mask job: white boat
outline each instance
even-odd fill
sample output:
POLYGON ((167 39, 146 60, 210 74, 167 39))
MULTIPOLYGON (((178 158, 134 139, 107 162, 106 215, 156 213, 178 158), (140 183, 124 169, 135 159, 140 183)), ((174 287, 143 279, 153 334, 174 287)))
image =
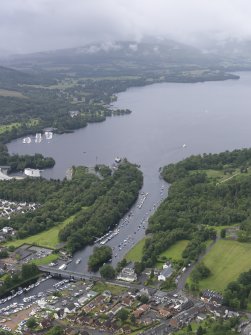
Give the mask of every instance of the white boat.
POLYGON ((187 146, 188 145, 184 144, 183 143, 182 148, 186 148, 187 146))
POLYGON ((45 131, 45 138, 48 140, 52 139, 53 135, 53 132, 49 131, 45 131))
POLYGON ((25 168, 24 173, 26 176, 33 177, 40 177, 41 175, 41 170, 37 169, 25 168))
POLYGON ((76 260, 76 264, 78 264, 82 261, 81 260, 80 258, 76 260))
POLYGON ((23 143, 31 143, 31 138, 29 137, 27 137, 23 139, 22 142, 23 143))
POLYGON ((68 267, 67 266, 66 264, 62 264, 61 267, 60 265, 58 269, 60 270, 64 270, 68 267))
POLYGON ((41 143, 42 139, 42 134, 40 133, 36 133, 35 139, 35 143, 41 143))
POLYGON ((117 157, 115 159, 115 163, 120 163, 121 162, 121 158, 117 157))

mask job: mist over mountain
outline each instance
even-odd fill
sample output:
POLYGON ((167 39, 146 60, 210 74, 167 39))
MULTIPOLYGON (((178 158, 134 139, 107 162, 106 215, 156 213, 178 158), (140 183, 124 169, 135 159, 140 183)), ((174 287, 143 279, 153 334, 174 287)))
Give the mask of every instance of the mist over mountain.
POLYGON ((86 45, 75 48, 62 49, 22 55, 12 55, 1 60, 1 64, 24 71, 35 72, 43 70, 56 72, 60 67, 60 71, 72 69, 77 72, 92 67, 92 72, 95 72, 95 65, 97 72, 112 65, 121 70, 123 69, 128 73, 137 73, 159 69, 168 69, 178 67, 192 68, 203 67, 208 67, 216 69, 220 69, 239 70, 251 67, 251 41, 239 41, 232 39, 227 40, 216 43, 215 42, 199 48, 171 40, 163 39, 149 39, 141 42, 127 41, 96 43, 86 45))
POLYGON ((22 55, 13 55, 3 62, 11 67, 31 68, 37 66, 42 67, 67 65, 68 66, 75 66, 91 64, 105 65, 115 63, 119 66, 123 67, 129 62, 139 68, 147 66, 151 69, 151 67, 161 67, 171 65, 191 65, 195 64, 200 65, 211 64, 216 61, 215 55, 206 54, 194 47, 170 40, 152 40, 138 43, 131 41, 120 41, 112 43, 97 43, 75 48, 56 50, 45 52, 22 55))

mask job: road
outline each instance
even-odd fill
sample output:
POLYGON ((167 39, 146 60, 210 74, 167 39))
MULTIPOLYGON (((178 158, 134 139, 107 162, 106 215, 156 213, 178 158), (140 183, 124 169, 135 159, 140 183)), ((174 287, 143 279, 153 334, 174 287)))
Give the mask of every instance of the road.
POLYGON ((217 234, 217 236, 216 238, 206 249, 204 254, 200 255, 197 261, 191 264, 191 266, 187 268, 187 270, 183 273, 182 274, 178 281, 177 286, 177 291, 182 291, 184 288, 185 284, 187 280, 187 279, 195 267, 209 252, 215 244, 220 238, 217 234))
MULTIPOLYGON (((39 270, 43 272, 45 272, 52 275, 58 275, 64 278, 78 280, 87 280, 98 281, 103 280, 98 276, 92 276, 94 275, 80 273, 67 270, 61 270, 57 269, 47 266, 39 266, 39 270)), ((137 289, 139 290, 145 287, 143 284, 139 284, 126 282, 115 279, 113 280, 105 280, 106 283, 114 285, 126 287, 130 289, 137 289)), ((147 287, 150 293, 154 293, 157 289, 147 287)))

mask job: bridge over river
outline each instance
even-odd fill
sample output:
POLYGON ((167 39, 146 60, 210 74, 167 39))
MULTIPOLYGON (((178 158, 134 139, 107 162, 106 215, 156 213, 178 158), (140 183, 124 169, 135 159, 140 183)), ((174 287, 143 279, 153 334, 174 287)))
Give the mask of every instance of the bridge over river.
MULTIPOLYGON (((40 271, 45 272, 57 278, 62 278, 74 280, 84 280, 97 281, 101 281, 102 279, 101 277, 96 275, 90 274, 85 274, 68 270, 63 270, 52 268, 48 266, 40 266, 38 267, 40 271)), ((144 286, 145 285, 134 283, 121 281, 116 279, 112 280, 105 280, 105 282, 110 284, 129 288, 130 289, 136 289, 141 290, 144 286)), ((150 288, 148 286, 148 290, 152 293, 156 291, 156 289, 150 288)))
POLYGON ((54 277, 64 278, 78 280, 99 280, 101 279, 100 276, 96 276, 91 274, 84 274, 82 273, 69 270, 57 269, 47 266, 39 266, 39 270, 43 272, 45 272, 53 276, 54 277))

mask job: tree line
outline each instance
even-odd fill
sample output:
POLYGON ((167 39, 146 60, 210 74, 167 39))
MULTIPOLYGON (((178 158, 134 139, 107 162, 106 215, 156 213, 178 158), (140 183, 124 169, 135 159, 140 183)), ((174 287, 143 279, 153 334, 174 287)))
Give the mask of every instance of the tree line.
POLYGON ((49 157, 45 157, 41 154, 36 154, 32 156, 30 155, 9 155, 7 148, 5 145, 0 143, 0 166, 10 166, 10 171, 8 172, 15 172, 22 171, 26 168, 42 169, 49 168, 53 167, 55 165, 55 161, 53 158, 49 157))
POLYGON ((229 283, 223 294, 223 304, 230 307, 230 308, 237 309, 246 309, 250 303, 251 301, 251 270, 248 271, 243 273, 242 273, 236 281, 229 283))

